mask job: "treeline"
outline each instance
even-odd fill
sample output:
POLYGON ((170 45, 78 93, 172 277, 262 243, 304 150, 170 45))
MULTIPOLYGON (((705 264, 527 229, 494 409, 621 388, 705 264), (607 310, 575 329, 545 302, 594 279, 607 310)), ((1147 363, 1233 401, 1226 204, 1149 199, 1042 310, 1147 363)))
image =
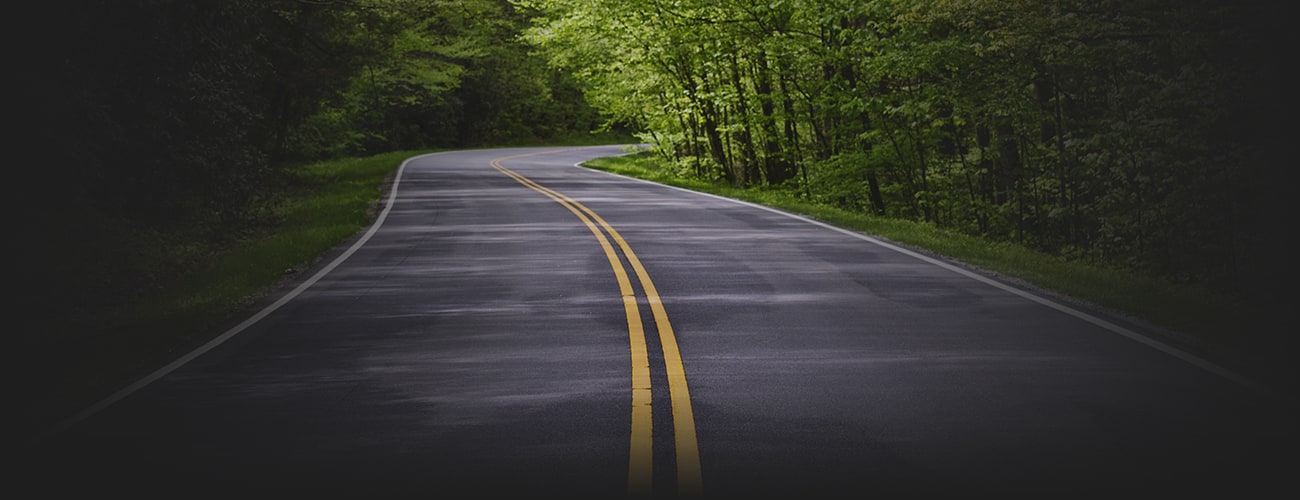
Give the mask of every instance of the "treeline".
POLYGON ((279 193, 288 188, 286 169, 300 162, 390 151, 535 142, 595 129, 600 119, 569 75, 551 68, 518 37, 536 13, 502 0, 118 0, 114 1, 28 2, 8 8, 6 38, 9 91, 11 199, 18 203, 17 287, 35 304, 114 300, 145 289, 182 271, 206 249, 265 224, 279 193))
POLYGON ((640 124, 660 155, 685 174, 747 187, 779 187, 846 208, 917 221, 1020 244, 1068 258, 1083 259, 1239 294, 1271 295, 1290 285, 1267 286, 1283 251, 1275 236, 1286 231, 1283 155, 1294 94, 1282 82, 1290 9, 1256 1, 1182 0, 622 0, 531 0, 522 2, 549 12, 528 34, 558 66, 573 72, 587 85, 590 100, 611 116, 640 124))

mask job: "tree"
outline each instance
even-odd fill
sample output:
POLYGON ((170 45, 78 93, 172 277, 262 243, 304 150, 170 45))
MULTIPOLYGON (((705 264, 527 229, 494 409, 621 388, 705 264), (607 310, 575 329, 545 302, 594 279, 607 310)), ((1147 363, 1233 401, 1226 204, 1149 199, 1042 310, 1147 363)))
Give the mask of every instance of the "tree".
POLYGON ((1252 156, 1274 128, 1254 128, 1259 101, 1260 81, 1276 75, 1269 60, 1244 61, 1242 54, 1273 54, 1275 28, 1258 30, 1260 20, 1273 17, 1265 2, 1143 0, 1094 2, 837 0, 607 1, 531 0, 527 3, 545 13, 528 33, 557 66, 575 73, 603 113, 639 123, 661 154, 700 178, 725 180, 739 186, 784 185, 820 201, 883 215, 907 218, 1001 240, 1012 240, 1043 251, 1241 292, 1246 255, 1260 250, 1262 232, 1243 208, 1256 205, 1267 188, 1252 156))

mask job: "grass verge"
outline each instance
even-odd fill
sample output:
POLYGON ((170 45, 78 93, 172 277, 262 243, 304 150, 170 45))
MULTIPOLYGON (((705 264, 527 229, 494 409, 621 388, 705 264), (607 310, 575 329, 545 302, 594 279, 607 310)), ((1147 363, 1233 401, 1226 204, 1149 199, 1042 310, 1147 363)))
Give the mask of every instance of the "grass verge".
POLYGON ((755 188, 745 189, 675 176, 658 157, 644 153, 590 160, 583 165, 590 168, 772 207, 844 228, 862 232, 926 253, 940 256, 1047 290, 1070 300, 1080 301, 1147 324, 1174 340, 1230 358, 1240 366, 1258 362, 1281 364, 1288 361, 1277 357, 1273 347, 1289 341, 1265 333, 1266 314, 1252 305, 1214 294, 1203 288, 1174 284, 1163 280, 1126 271, 1061 258, 1009 243, 995 242, 917 222, 875 216, 811 202, 788 190, 755 188))
POLYGON ((49 340, 29 347, 26 370, 40 375, 35 382, 25 385, 16 397, 33 429, 50 425, 113 391, 173 360, 213 335, 214 328, 231 320, 262 296, 306 268, 323 255, 368 225, 376 214, 375 209, 385 191, 385 181, 405 159, 433 150, 416 150, 316 163, 293 168, 291 186, 274 210, 274 223, 226 246, 200 250, 205 257, 196 266, 160 288, 129 302, 110 301, 111 306, 84 309, 64 317, 50 318, 38 326, 49 340))

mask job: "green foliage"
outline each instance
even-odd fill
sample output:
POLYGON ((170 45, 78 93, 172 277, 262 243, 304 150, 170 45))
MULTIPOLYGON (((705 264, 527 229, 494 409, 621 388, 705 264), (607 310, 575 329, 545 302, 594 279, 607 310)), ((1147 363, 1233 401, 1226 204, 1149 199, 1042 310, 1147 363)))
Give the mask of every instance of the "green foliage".
POLYGON ((343 2, 305 2, 293 0, 225 0, 202 2, 171 0, 126 0, 119 2, 26 3, 13 11, 23 28, 6 32, 7 45, 18 48, 14 58, 18 162, 29 175, 16 202, 22 208, 20 232, 37 235, 21 254, 36 263, 17 276, 34 304, 50 303, 53 297, 79 305, 109 297, 129 298, 149 291, 158 280, 192 264, 196 257, 179 248, 167 265, 157 267, 158 258, 189 241, 219 246, 272 222, 290 178, 285 166, 308 161, 389 151, 536 141, 588 133, 601 124, 572 77, 551 67, 519 38, 534 13, 503 0, 366 0, 343 2), (38 51, 30 42, 49 39, 38 51))
POLYGON ((527 3, 544 11, 527 35, 559 67, 575 73, 605 116, 637 123, 662 157, 702 180, 724 179, 736 186, 790 186, 808 197, 852 210, 908 219, 1079 260, 1100 262, 1237 295, 1259 287, 1248 256, 1266 254, 1256 218, 1266 214, 1242 212, 1272 190, 1261 184, 1251 151, 1276 151, 1276 139, 1260 132, 1258 106, 1279 94, 1259 82, 1270 74, 1276 34, 1259 30, 1276 5, 1213 0, 1067 1, 1062 2, 935 0, 634 1, 540 0, 527 3))
POLYGON ((341 7, 355 23, 341 34, 360 57, 360 64, 349 74, 348 82, 319 102, 315 112, 291 128, 293 158, 310 159, 374 153, 393 149, 435 146, 467 146, 542 139, 593 130, 598 119, 567 74, 548 68, 543 59, 533 56, 518 36, 533 14, 502 0, 446 0, 442 1, 372 0, 354 8, 341 7))

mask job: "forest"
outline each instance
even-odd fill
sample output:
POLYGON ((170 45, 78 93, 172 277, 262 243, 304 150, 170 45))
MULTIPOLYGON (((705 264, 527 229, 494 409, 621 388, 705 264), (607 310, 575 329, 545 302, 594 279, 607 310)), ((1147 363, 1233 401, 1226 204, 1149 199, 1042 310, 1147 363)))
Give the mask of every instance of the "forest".
POLYGON ((1293 7, 1258 0, 574 0, 123 0, 28 3, 13 9, 9 32, 13 160, 12 198, 19 208, 18 283, 31 307, 147 288, 200 258, 192 242, 220 242, 269 223, 265 213, 288 186, 285 172, 304 162, 392 151, 553 142, 599 130, 632 131, 679 174, 755 189, 786 189, 816 201, 884 217, 903 218, 1076 259, 1163 277, 1237 297, 1270 298, 1290 294, 1276 263, 1288 256, 1278 238, 1287 231, 1290 122, 1295 101, 1287 81, 1293 7))
POLYGON ((19 310, 61 310, 69 306, 123 300, 155 288, 207 256, 204 252, 276 222, 271 213, 280 195, 293 188, 289 172, 305 162, 397 151, 543 143, 600 129, 605 122, 586 100, 575 79, 553 67, 519 36, 537 13, 502 0, 211 0, 30 1, 14 7, 5 44, 13 55, 7 80, 17 83, 10 116, 17 125, 10 138, 18 152, 11 198, 19 208, 16 285, 21 290, 19 310))
POLYGON ((1275 238, 1290 223, 1280 217, 1287 196, 1285 143, 1294 100, 1284 81, 1292 8, 1265 3, 1206 0, 640 0, 621 1, 535 0, 526 3, 547 13, 527 34, 558 65, 580 78, 592 103, 608 115, 637 124, 645 141, 682 174, 744 187, 793 190, 812 200, 882 216, 908 219, 1058 255, 1208 287, 1231 296, 1274 297, 1290 284, 1272 280, 1281 249, 1275 238))

